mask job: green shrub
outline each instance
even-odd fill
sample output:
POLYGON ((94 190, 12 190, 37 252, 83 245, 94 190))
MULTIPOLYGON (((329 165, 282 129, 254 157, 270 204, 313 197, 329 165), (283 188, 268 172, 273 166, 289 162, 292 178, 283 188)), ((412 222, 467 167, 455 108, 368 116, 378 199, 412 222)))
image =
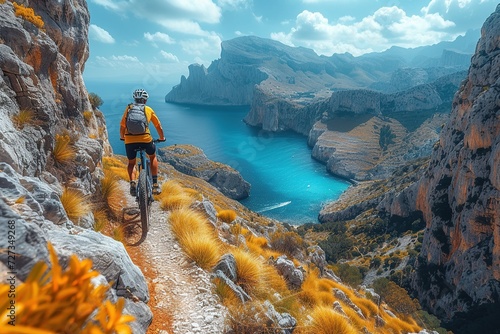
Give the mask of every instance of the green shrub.
POLYGON ((104 103, 102 99, 97 94, 93 93, 89 93, 88 96, 90 102, 93 109, 97 109, 104 103))

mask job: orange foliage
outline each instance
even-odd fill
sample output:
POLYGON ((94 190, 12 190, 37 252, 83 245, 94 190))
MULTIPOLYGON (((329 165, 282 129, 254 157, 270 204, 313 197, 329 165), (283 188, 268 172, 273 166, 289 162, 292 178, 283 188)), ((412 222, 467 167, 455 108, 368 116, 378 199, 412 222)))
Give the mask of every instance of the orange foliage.
POLYGON ((15 15, 19 17, 21 17, 25 20, 30 22, 40 29, 44 28, 44 23, 41 17, 37 15, 35 15, 34 10, 31 8, 26 7, 22 4, 20 5, 13 1, 13 5, 15 10, 15 15))

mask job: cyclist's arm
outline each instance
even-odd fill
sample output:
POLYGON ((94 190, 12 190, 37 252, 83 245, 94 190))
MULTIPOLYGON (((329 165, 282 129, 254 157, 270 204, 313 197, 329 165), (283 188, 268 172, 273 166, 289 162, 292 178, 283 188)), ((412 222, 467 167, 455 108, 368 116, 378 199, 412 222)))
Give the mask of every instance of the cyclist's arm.
POLYGON ((151 108, 152 113, 151 114, 151 121, 155 127, 158 133, 160 141, 161 140, 165 140, 164 133, 160 122, 157 116, 151 108))
POLYGON ((127 107, 122 117, 120 124, 120 139, 124 139, 125 138, 126 128, 126 118, 128 107, 127 107))

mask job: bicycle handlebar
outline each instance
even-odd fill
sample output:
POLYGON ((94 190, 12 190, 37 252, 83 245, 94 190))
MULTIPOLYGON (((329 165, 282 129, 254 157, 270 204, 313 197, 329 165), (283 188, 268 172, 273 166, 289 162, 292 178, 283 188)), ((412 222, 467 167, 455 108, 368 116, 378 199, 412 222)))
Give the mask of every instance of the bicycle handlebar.
MULTIPOLYGON (((164 142, 167 140, 165 139, 163 140, 159 139, 155 139, 152 141, 156 143, 160 142, 164 142)), ((126 140, 124 138, 120 138, 121 142, 122 141, 126 140)))

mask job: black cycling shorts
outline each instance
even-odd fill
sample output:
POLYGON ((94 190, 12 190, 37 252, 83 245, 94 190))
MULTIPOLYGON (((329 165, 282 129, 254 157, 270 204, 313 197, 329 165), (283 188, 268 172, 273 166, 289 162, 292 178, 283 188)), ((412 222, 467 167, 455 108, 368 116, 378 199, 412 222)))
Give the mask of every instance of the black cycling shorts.
POLYGON ((156 148, 155 143, 152 141, 148 143, 135 143, 125 144, 126 154, 128 159, 130 160, 135 159, 137 155, 137 151, 140 149, 145 149, 147 155, 152 155, 156 153, 156 148))

